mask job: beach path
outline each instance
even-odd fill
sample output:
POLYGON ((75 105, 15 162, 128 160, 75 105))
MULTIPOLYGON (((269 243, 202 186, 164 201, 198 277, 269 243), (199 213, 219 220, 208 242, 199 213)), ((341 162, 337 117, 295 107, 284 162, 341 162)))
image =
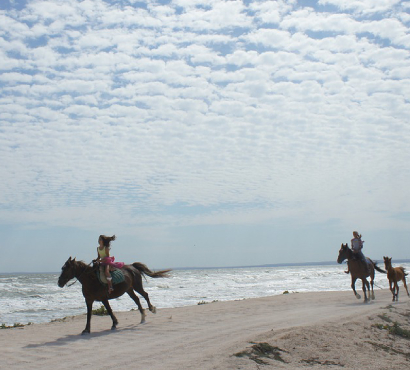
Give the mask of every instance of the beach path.
MULTIPOLYGON (((338 292, 294 293, 270 297, 224 302, 216 302, 194 306, 166 309, 159 309, 156 315, 148 313, 146 324, 139 324, 140 316, 138 311, 117 313, 119 324, 116 330, 110 330, 112 320, 107 316, 92 316, 90 335, 80 335, 85 326, 85 315, 68 318, 62 321, 43 324, 28 325, 22 328, 0 330, 1 368, 8 369, 89 369, 128 368, 149 370, 214 369, 259 369, 257 362, 234 356, 234 354, 246 350, 255 340, 269 339, 292 330, 301 332, 325 325, 335 325, 342 330, 343 323, 362 322, 370 315, 382 314, 391 303, 391 291, 383 290, 375 290, 376 300, 366 304, 354 297, 352 291, 338 292)), ((399 307, 408 309, 410 300, 403 294, 402 301, 398 302, 399 307)), ((292 368, 279 362, 277 368, 292 368)), ((115 300, 112 305, 115 312, 115 300)), ((99 307, 97 302, 93 308, 99 307)))

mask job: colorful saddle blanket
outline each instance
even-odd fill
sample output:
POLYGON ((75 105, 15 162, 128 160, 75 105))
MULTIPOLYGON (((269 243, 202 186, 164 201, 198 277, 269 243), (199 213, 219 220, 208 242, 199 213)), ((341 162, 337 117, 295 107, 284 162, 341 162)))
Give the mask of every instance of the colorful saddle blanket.
MULTIPOLYGON (((112 278, 112 282, 114 286, 115 285, 125 281, 125 279, 124 275, 122 271, 118 269, 116 269, 110 272, 112 278)), ((108 283, 104 274, 100 274, 100 270, 98 268, 97 272, 97 276, 100 282, 105 285, 108 283)))

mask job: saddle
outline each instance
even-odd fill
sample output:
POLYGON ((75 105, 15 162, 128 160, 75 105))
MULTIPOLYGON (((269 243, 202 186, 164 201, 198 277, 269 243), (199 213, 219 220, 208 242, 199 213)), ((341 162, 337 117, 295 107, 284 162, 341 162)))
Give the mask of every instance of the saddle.
MULTIPOLYGON (((125 281, 125 278, 123 273, 120 269, 116 269, 116 268, 112 271, 110 271, 110 272, 112 279, 112 284, 115 285, 125 281)), ((97 277, 101 284, 106 285, 108 284, 106 277, 104 273, 100 274, 100 269, 97 269, 96 272, 97 277)))

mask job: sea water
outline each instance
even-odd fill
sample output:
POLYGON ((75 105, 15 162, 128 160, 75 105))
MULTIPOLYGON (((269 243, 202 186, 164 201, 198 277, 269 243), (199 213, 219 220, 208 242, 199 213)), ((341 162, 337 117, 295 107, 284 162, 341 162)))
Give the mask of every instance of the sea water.
MULTIPOLYGON (((344 273, 346 265, 329 264, 325 265, 262 267, 221 268, 207 269, 180 269, 172 271, 169 278, 161 278, 155 279, 148 277, 143 282, 144 288, 148 293, 152 304, 159 308, 167 308, 194 305, 216 301, 226 301, 269 296, 297 292, 342 291, 350 290, 350 276, 344 273)), ((17 274, 0 274, 0 324, 8 325, 49 322, 56 319, 86 313, 86 308, 81 289, 81 285, 78 281, 73 285, 59 288, 57 284, 59 273, 19 273, 17 274)), ((110 301, 114 311, 128 311, 137 307, 126 293, 120 298, 110 301)), ((375 284, 375 290, 388 288, 388 281, 386 275, 376 271, 375 284)), ((410 272, 410 263, 400 263, 404 267, 410 272)), ((361 283, 359 280, 356 284, 358 292, 361 291, 361 283)), ((96 301, 93 308, 99 308, 102 304, 96 301)), ((143 307, 147 307, 145 300, 140 297, 143 307)), ((379 267, 384 268, 383 264, 379 262, 379 267)), ((75 281, 71 280, 69 284, 75 281)))

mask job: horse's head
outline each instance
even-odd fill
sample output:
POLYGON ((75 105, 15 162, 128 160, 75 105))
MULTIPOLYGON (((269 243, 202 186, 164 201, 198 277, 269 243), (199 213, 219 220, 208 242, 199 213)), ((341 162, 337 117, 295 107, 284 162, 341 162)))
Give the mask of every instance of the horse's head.
POLYGON ((341 246, 337 260, 337 261, 340 265, 344 260, 348 258, 348 252, 349 250, 347 242, 346 244, 343 244, 342 242, 341 246))
POLYGON ((384 259, 385 269, 388 270, 391 266, 391 260, 393 259, 386 256, 384 256, 383 259, 384 259))
POLYGON ((60 276, 58 280, 58 286, 62 288, 63 287, 64 287, 67 282, 73 278, 74 278, 75 272, 76 261, 70 257, 63 266, 62 269, 60 276))

